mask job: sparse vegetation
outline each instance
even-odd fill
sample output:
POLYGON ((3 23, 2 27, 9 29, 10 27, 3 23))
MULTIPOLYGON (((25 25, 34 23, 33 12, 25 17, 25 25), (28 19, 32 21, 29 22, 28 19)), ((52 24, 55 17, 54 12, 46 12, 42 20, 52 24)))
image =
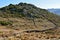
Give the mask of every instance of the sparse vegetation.
POLYGON ((53 39, 53 38, 59 38, 60 39, 60 34, 59 34, 60 33, 60 29, 59 28, 60 28, 60 16, 56 15, 56 14, 54 14, 47 11, 47 10, 39 8, 31 4, 27 4, 27 3, 20 3, 15 5, 11 4, 2 8, 0 8, 0 36, 3 39, 4 38, 4 40, 8 39, 7 40, 20 40, 21 39, 21 40, 39 40, 45 38, 45 39, 49 39, 52 38, 53 39), (7 28, 6 26, 8 26, 7 28), (29 30, 31 30, 30 32, 29 30), (59 34, 59 35, 58 34, 59 34))

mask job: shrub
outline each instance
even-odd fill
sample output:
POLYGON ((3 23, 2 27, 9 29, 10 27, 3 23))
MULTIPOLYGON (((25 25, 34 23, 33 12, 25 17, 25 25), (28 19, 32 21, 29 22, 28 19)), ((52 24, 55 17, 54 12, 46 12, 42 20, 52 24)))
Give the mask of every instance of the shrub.
POLYGON ((6 26, 7 25, 12 25, 12 22, 0 21, 0 25, 6 26))

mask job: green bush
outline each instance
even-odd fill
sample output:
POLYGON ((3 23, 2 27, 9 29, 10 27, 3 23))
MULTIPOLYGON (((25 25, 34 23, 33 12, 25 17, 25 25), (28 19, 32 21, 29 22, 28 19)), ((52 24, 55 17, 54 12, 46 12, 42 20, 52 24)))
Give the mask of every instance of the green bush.
POLYGON ((7 25, 12 25, 12 22, 0 21, 0 25, 6 26, 7 25))

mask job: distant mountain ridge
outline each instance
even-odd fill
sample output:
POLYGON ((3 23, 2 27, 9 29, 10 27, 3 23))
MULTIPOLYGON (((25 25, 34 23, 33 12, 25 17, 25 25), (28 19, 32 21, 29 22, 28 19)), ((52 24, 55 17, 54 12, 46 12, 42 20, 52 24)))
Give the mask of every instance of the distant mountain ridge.
POLYGON ((47 10, 53 13, 60 15, 60 9, 49 9, 47 10))

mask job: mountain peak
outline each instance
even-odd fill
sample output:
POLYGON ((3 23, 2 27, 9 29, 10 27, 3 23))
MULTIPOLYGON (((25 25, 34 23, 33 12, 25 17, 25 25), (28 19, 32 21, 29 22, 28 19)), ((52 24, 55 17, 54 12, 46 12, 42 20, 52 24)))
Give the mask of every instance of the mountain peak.
POLYGON ((28 3, 24 3, 22 2, 17 5, 26 5, 28 3))

